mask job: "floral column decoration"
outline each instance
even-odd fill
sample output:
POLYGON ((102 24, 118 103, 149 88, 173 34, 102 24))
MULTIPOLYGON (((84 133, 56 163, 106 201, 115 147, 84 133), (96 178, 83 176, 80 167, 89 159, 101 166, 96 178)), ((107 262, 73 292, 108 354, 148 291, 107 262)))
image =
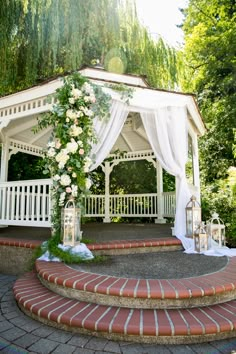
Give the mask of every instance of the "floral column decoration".
POLYGON ((45 174, 50 173, 53 180, 52 194, 53 202, 53 213, 52 217, 53 229, 53 233, 57 238, 59 244, 60 236, 59 236, 61 225, 61 208, 65 205, 67 201, 72 199, 77 207, 81 208, 83 200, 90 188, 91 184, 88 174, 92 162, 91 155, 92 144, 96 142, 96 136, 93 127, 93 119, 96 115, 100 119, 108 119, 111 97, 103 92, 101 87, 90 82, 84 77, 77 73, 64 79, 64 84, 56 93, 56 103, 49 113, 40 118, 38 129, 43 129, 51 125, 53 129, 51 138, 47 145, 47 149, 45 159, 45 174))

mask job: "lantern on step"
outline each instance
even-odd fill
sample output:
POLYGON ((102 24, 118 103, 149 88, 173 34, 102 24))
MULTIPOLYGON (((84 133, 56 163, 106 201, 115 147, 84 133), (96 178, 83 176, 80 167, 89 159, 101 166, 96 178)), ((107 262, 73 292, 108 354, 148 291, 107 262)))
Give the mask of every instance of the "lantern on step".
POLYGON ((73 199, 70 200, 66 202, 65 208, 62 209, 61 214, 61 226, 62 240, 64 245, 67 245, 73 247, 78 244, 80 243, 82 233, 80 230, 80 226, 81 212, 80 208, 75 208, 75 204, 73 199))
POLYGON ((201 222, 196 230, 195 229, 194 236, 194 243, 195 251, 200 253, 208 250, 211 246, 211 239, 206 231, 206 227, 204 222, 201 222))
POLYGON ((207 227, 210 236, 213 240, 218 242, 221 248, 223 244, 225 246, 226 241, 225 238, 225 226, 222 220, 220 219, 218 214, 213 212, 212 217, 208 223, 207 227))
POLYGON ((186 237, 190 237, 193 238, 195 230, 197 229, 201 222, 201 209, 200 205, 197 201, 195 196, 192 196, 190 200, 186 206, 186 237))

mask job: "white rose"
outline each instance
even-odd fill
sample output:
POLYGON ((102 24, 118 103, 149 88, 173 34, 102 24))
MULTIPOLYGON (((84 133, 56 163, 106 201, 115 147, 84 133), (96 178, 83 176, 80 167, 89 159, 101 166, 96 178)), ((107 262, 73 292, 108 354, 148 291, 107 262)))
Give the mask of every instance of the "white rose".
POLYGON ((48 147, 53 148, 55 147, 55 142, 53 141, 49 141, 47 144, 48 147))
POLYGON ((83 112, 81 111, 77 111, 76 114, 77 118, 81 117, 82 115, 83 117, 83 112))
POLYGON ((66 117, 73 120, 77 118, 77 113, 70 109, 66 111, 66 117))
POLYGON ((94 92, 93 88, 89 83, 85 82, 82 88, 86 93, 90 94, 94 94, 94 92))
POLYGON ((87 177, 85 184, 87 190, 89 190, 92 184, 92 181, 88 178, 87 177))
POLYGON ((60 183, 62 184, 60 185, 66 186, 70 185, 71 181, 71 179, 69 175, 65 174, 64 173, 61 177, 60 183))
POLYGON ((60 206, 63 206, 64 204, 64 202, 66 194, 65 192, 64 192, 60 194, 59 203, 60 206))
POLYGON ((73 97, 75 100, 79 98, 80 96, 81 98, 82 92, 82 91, 78 89, 74 88, 73 88, 71 92, 73 97))
POLYGON ((78 186, 74 185, 71 185, 72 192, 72 196, 76 197, 78 194, 78 186))
POLYGON ((87 108, 83 108, 85 109, 83 110, 85 115, 87 115, 89 117, 93 116, 94 112, 93 114, 93 111, 87 108))
POLYGON ((53 180, 57 181, 60 180, 60 177, 57 173, 53 178, 53 180))
MULTIPOLYGON (((69 158, 68 153, 66 149, 62 149, 56 156, 55 158, 57 162, 65 165, 69 158)), ((64 167, 63 165, 62 169, 64 167)))
POLYGON ((89 172, 89 167, 91 166, 92 162, 92 160, 88 157, 87 156, 84 160, 84 172, 89 172))
POLYGON ((60 194, 59 205, 62 206, 64 205, 64 201, 66 196, 66 193, 64 192, 60 194))
POLYGON ((73 154, 74 153, 77 151, 78 147, 78 145, 74 139, 71 139, 71 142, 67 143, 66 147, 68 152, 73 154))
POLYGON ((69 103, 72 104, 76 103, 75 102, 75 101, 74 97, 70 97, 69 99, 69 103))
POLYGON ((76 137, 82 133, 83 131, 81 127, 77 127, 76 125, 72 125, 70 129, 70 133, 69 131, 70 136, 76 137))
POLYGON ((59 162, 58 167, 59 169, 63 169, 65 165, 65 163, 61 162, 59 162))
POLYGON ((54 148, 52 147, 48 149, 47 154, 49 157, 52 157, 56 155, 56 152, 54 148))

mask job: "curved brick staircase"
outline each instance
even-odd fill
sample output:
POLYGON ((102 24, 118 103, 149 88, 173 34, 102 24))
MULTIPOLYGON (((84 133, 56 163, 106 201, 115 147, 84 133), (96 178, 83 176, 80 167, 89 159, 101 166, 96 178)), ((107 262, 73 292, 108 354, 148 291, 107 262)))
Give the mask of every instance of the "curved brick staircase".
MULTIPOLYGON (((30 316, 43 322, 63 329, 102 336, 112 339, 118 339, 149 343, 175 344, 186 343, 196 343, 236 336, 236 258, 230 258, 225 268, 217 272, 197 277, 173 280, 159 279, 127 279, 75 270, 61 263, 36 261, 36 273, 29 273, 17 280, 14 286, 15 297, 21 309, 30 316)), ((154 245, 145 240, 146 245, 141 245, 142 241, 134 241, 126 242, 122 241, 102 245, 91 245, 90 249, 103 251, 108 248, 110 252, 117 249, 138 249, 142 252, 147 251, 149 246, 156 248, 165 246, 160 240, 158 245, 154 245)), ((170 250, 172 242, 170 238, 167 243, 170 250)), ((172 243, 177 243, 174 238, 172 243)))

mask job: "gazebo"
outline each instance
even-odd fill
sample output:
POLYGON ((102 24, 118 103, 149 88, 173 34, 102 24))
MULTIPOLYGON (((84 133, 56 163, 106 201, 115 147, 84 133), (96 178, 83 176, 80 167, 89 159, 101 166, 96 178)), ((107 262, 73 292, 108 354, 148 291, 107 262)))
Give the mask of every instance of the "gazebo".
MULTIPOLYGON (((174 234, 178 237, 185 237, 185 207, 192 193, 200 200, 199 166, 198 159, 198 137, 203 135, 206 130, 193 95, 150 88, 142 77, 112 73, 96 68, 85 68, 78 71, 87 78, 101 87, 112 96, 111 117, 108 122, 102 123, 95 119, 94 125, 98 136, 98 142, 93 148, 93 153, 96 157, 96 161, 92 167, 93 170, 101 164, 105 177, 105 195, 91 195, 86 198, 85 205, 85 216, 94 217, 103 217, 103 222, 110 223, 113 216, 144 217, 154 217, 156 223, 164 223, 167 217, 175 217, 175 225, 174 234), (113 167, 123 161, 143 160, 151 161, 156 168, 157 186, 156 193, 128 195, 110 195, 109 184, 109 177, 113 167), (176 184, 176 192, 163 192, 163 169, 175 176, 176 184), (133 94, 128 103, 121 100, 120 95, 111 86, 121 84, 133 89, 133 94), (192 156, 193 179, 191 183, 187 182, 185 170, 188 154, 192 156), (115 154, 118 149, 123 154, 115 154)), ((8 182, 8 162, 12 155, 18 152, 41 156, 50 136, 51 128, 44 129, 35 134, 32 129, 37 125, 37 117, 50 110, 55 102, 54 94, 57 88, 61 87, 63 83, 60 77, 11 95, 0 98, 0 132, 1 154, 0 197, 0 225, 36 226, 51 227, 50 216, 51 203, 50 198, 50 188, 52 181, 48 179, 8 182)))

